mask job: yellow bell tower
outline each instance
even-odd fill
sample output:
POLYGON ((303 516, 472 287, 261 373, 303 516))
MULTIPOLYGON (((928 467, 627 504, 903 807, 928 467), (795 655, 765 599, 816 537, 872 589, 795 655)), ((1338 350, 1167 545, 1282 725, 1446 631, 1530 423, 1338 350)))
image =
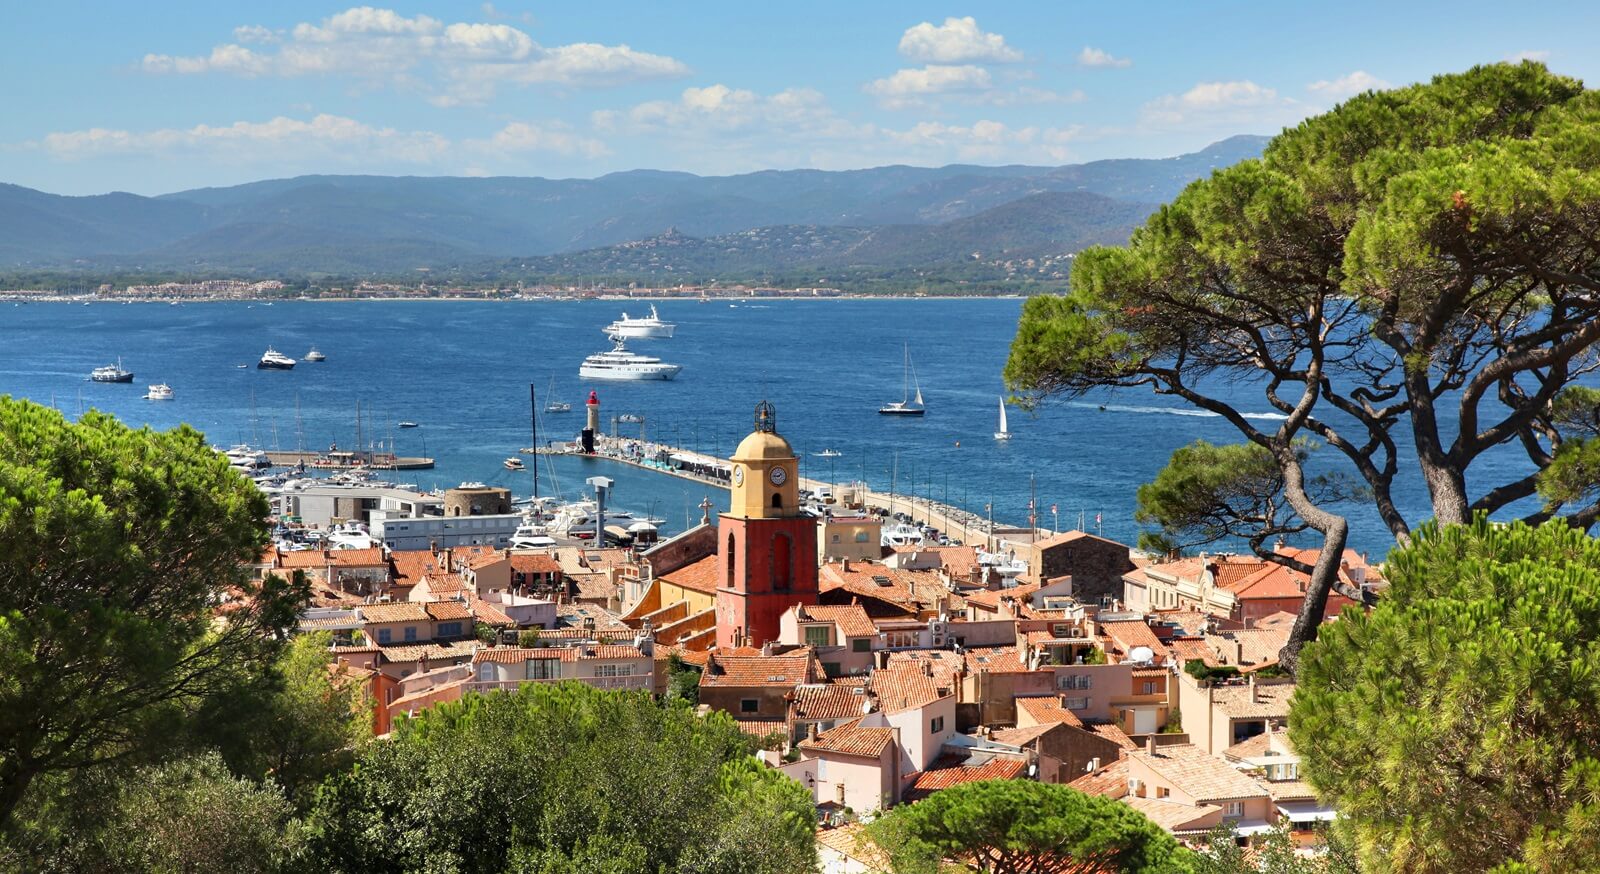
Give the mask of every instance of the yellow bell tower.
POLYGON ((747 519, 793 518, 799 515, 798 484, 798 460, 788 442, 775 432, 775 410, 770 403, 763 401, 756 406, 754 431, 738 445, 733 457, 731 516, 747 519))

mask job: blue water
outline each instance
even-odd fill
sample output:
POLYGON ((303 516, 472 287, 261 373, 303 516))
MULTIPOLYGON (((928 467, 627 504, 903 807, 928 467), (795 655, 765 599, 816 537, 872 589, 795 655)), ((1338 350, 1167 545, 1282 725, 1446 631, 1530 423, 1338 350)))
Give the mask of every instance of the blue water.
MULTIPOLYGON (((804 457, 802 474, 825 480, 862 479, 983 512, 990 502, 997 521, 1026 523, 1030 488, 1036 489, 1040 526, 1076 527, 1081 513, 1091 531, 1099 514, 1105 535, 1127 542, 1137 539, 1133 493, 1162 467, 1173 449, 1193 440, 1237 441, 1231 425, 1168 399, 1133 390, 1048 406, 1033 414, 1010 410, 1011 442, 994 441, 1002 369, 1020 312, 1021 300, 818 300, 658 304, 662 318, 679 325, 675 339, 635 342, 632 348, 684 366, 672 382, 585 384, 575 374, 583 357, 608 346, 599 329, 626 309, 637 315, 649 307, 635 302, 318 302, 154 304, 0 304, 0 392, 53 404, 70 414, 91 406, 158 429, 188 422, 218 444, 245 442, 266 448, 317 450, 355 444, 358 400, 366 420, 364 439, 391 440, 399 455, 433 455, 437 468, 394 475, 424 487, 476 480, 530 490, 530 475, 505 472, 500 461, 530 442, 528 385, 537 387, 541 408, 552 377, 573 413, 541 416, 541 440, 571 438, 583 424, 582 402, 591 388, 598 390, 605 421, 625 413, 645 416, 646 436, 725 457, 750 429, 752 407, 765 397, 777 405, 779 429, 804 457), (876 408, 902 394, 902 343, 909 343, 929 412, 921 419, 879 416, 876 408), (268 345, 299 359, 314 345, 329 357, 324 364, 302 363, 291 372, 257 371, 253 365, 268 345), (137 375, 132 386, 88 383, 89 370, 118 358, 137 375), (171 383, 175 402, 141 401, 148 383, 171 383), (844 454, 830 461, 813 454, 831 446, 844 454), (396 430, 399 420, 419 422, 417 429, 396 430)), ((723 510, 726 494, 699 484, 590 459, 560 458, 551 462, 564 494, 574 498, 585 477, 604 474, 617 480, 615 503, 664 516, 674 531, 701 513, 695 507, 707 494, 723 510)), ((1382 554, 1392 542, 1372 510, 1352 508, 1353 546, 1382 554)), ((1426 516, 1426 493, 1415 475, 1396 489, 1401 507, 1416 521, 1426 516)), ((1271 427, 1269 407, 1247 385, 1218 390, 1271 427)), ((1520 468, 1514 452, 1492 460, 1501 473, 1520 468)), ((541 494, 554 491, 548 471, 541 465, 541 494)), ((622 423, 618 432, 637 435, 640 425, 622 423)))

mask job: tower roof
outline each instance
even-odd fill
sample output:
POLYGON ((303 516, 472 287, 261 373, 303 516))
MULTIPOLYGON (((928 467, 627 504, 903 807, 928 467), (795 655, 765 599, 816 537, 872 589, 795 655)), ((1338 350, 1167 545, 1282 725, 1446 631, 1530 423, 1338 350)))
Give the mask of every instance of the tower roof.
POLYGON ((789 442, 774 432, 766 431, 756 431, 747 436, 736 448, 732 460, 737 461, 790 460, 796 457, 789 442))

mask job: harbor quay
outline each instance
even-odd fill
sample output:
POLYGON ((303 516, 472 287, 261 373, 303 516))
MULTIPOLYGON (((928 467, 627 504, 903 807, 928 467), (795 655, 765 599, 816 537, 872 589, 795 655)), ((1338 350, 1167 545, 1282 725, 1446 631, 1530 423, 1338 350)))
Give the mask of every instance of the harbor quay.
MULTIPOLYGON (((799 477, 800 487, 815 495, 832 497, 832 501, 818 501, 824 507, 847 508, 866 512, 881 511, 888 515, 905 514, 912 524, 938 529, 941 533, 970 545, 980 545, 987 549, 997 548, 999 539, 1027 542, 1051 535, 1049 531, 1005 524, 949 504, 922 497, 872 489, 862 482, 833 483, 808 477, 799 477)), ((608 435, 595 435, 593 456, 663 474, 728 489, 733 463, 727 459, 658 442, 608 435)), ((537 449, 538 454, 563 455, 586 455, 580 443, 558 442, 537 449)))

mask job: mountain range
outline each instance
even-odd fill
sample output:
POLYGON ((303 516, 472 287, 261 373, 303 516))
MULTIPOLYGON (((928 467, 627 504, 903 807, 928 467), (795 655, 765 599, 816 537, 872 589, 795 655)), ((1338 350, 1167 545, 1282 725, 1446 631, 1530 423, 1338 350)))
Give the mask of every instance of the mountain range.
POLYGON ((305 176, 146 197, 122 192, 73 198, 0 183, 0 271, 110 273, 149 271, 191 275, 412 276, 425 267, 434 275, 531 280, 597 278, 676 280, 788 276, 830 279, 866 271, 895 272, 945 264, 991 280, 1020 275, 1048 277, 1062 269, 1061 259, 1088 244, 1119 241, 1156 207, 1210 171, 1259 154, 1266 138, 1240 135, 1175 158, 1106 160, 1058 167, 953 165, 936 168, 897 166, 848 171, 787 170, 718 177, 648 170, 615 173, 594 179, 340 176, 305 176))

